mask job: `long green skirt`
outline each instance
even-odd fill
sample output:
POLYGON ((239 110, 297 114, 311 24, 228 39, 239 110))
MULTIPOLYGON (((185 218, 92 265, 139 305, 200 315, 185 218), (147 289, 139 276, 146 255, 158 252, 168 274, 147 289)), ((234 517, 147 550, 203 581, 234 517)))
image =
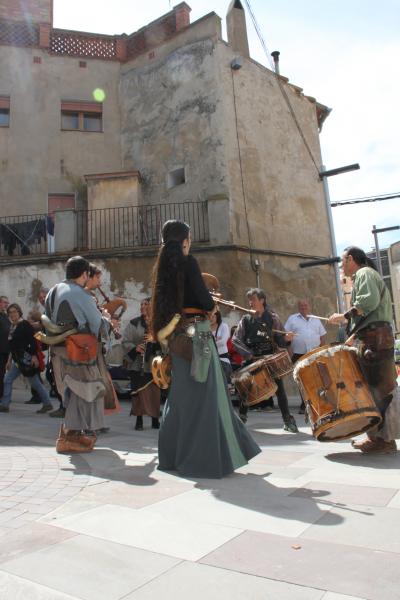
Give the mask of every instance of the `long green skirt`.
POLYGON ((167 402, 164 409, 159 435, 159 469, 165 471, 175 471, 181 476, 199 478, 222 478, 245 464, 261 451, 233 410, 228 394, 226 384, 215 347, 212 347, 212 356, 206 383, 198 383, 190 376, 190 362, 172 354, 172 380, 167 402))

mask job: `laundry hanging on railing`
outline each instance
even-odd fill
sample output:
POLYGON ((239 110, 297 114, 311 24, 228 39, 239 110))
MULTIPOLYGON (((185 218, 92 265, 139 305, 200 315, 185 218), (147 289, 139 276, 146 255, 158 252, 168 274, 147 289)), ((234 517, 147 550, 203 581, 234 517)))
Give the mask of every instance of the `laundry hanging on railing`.
POLYGON ((41 242, 42 240, 46 241, 47 237, 46 218, 44 217, 37 219, 23 222, 7 223, 0 223, 0 242, 9 256, 12 256, 17 246, 19 246, 21 255, 29 255, 31 252, 30 247, 41 242))

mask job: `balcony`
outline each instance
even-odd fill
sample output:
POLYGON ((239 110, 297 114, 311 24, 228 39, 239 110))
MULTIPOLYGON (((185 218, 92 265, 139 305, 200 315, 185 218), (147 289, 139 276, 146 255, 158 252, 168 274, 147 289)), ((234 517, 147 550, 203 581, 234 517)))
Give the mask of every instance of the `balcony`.
POLYGON ((180 219, 190 224, 192 241, 196 243, 209 241, 209 220, 208 201, 174 203, 140 206, 118 207, 87 210, 69 210, 56 212, 52 215, 40 214, 0 217, 0 259, 11 259, 15 257, 44 255, 128 249, 156 246, 160 244, 160 234, 163 223, 169 219, 180 219))

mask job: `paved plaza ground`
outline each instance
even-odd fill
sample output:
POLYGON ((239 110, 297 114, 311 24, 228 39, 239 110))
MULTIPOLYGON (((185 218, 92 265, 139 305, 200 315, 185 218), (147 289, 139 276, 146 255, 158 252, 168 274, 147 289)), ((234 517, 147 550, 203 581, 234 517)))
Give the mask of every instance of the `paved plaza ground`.
POLYGON ((100 437, 94 453, 70 456, 55 454, 55 441, 60 420, 34 414, 37 407, 24 404, 29 392, 21 386, 16 392, 9 414, 0 414, 0 600, 203 600, 207 599, 230 600, 400 600, 400 455, 364 456, 353 450, 347 442, 322 444, 314 441, 307 426, 297 435, 284 432, 279 412, 251 412, 248 427, 263 450, 249 465, 223 480, 187 480, 157 471, 157 431, 149 429, 150 419, 145 419, 145 431, 135 433, 127 402, 122 403, 122 413, 106 418, 111 431, 100 437))

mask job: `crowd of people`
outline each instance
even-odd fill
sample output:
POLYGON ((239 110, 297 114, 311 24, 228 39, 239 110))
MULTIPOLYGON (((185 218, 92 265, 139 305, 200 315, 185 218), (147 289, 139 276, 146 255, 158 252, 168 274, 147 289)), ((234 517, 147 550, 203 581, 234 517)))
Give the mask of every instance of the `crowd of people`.
MULTIPOLYGON (((284 359, 298 364, 308 353, 326 345, 327 333, 320 320, 312 315, 309 300, 299 299, 297 312, 289 316, 284 326, 277 313, 268 305, 265 292, 258 287, 247 291, 248 309, 232 330, 222 318, 217 299, 208 288, 195 257, 191 253, 190 227, 182 221, 166 221, 162 231, 162 242, 154 268, 151 296, 142 300, 139 314, 119 332, 120 325, 97 300, 94 293, 101 285, 102 270, 79 255, 67 260, 65 279, 50 289, 41 288, 38 307, 24 318, 20 305, 0 295, 0 412, 9 413, 14 381, 22 374, 31 385, 32 397, 27 404, 41 404, 37 414, 63 418, 56 444, 57 452, 89 452, 93 450, 98 434, 107 432, 103 416, 121 409, 105 361, 105 354, 113 334, 120 338, 124 354, 124 365, 129 373, 132 398, 131 415, 136 416, 135 431, 143 431, 145 417, 150 417, 152 429, 159 429, 159 469, 176 472, 185 477, 223 477, 243 465, 261 451, 245 426, 250 403, 246 394, 240 394, 239 415, 235 413, 229 386, 236 376, 252 366, 281 353, 284 359), (157 386, 152 371, 153 359, 160 354, 169 379, 167 393, 157 386), (161 399, 167 397, 160 422, 161 399), (58 400, 59 405, 55 410, 49 396, 58 400), (41 372, 46 372, 47 386, 43 382, 41 372)), ((360 345, 360 361, 382 419, 381 425, 368 434, 367 441, 353 444, 363 452, 396 452, 396 441, 382 437, 383 426, 396 384, 393 355, 390 296, 381 278, 367 263, 366 255, 360 249, 350 248, 343 255, 343 271, 354 278, 352 305, 348 313, 331 315, 329 323, 347 323, 349 338, 360 345)), ((262 401, 271 402, 276 394, 285 432, 298 433, 297 421, 290 412, 283 377, 273 370, 270 391, 262 401)), ((298 412, 305 412, 304 398, 298 412)))

